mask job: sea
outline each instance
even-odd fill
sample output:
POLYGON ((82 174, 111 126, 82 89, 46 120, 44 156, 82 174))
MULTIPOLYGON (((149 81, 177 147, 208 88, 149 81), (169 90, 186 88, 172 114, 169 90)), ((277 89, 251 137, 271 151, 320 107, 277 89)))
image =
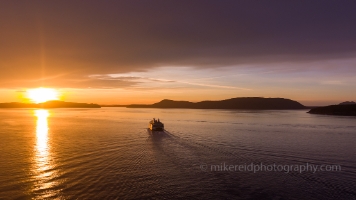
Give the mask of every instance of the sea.
POLYGON ((76 109, 0 109, 0 199, 271 199, 275 200, 284 199, 356 199, 356 117, 330 116, 308 114, 306 110, 211 110, 189 109, 114 108, 86 109, 76 109), (153 132, 148 130, 148 123, 153 118, 159 119, 165 124, 165 131, 153 132))

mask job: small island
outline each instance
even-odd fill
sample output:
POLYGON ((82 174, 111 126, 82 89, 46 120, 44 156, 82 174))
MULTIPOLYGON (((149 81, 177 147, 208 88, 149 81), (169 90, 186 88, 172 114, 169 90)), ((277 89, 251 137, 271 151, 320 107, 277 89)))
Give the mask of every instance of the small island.
POLYGON ((338 105, 332 105, 323 107, 319 107, 311 109, 308 113, 313 114, 329 115, 348 116, 356 116, 356 104, 340 104, 338 105))
POLYGON ((79 103, 72 102, 56 101, 46 101, 48 102, 38 103, 21 103, 17 102, 5 103, 0 103, 0 108, 101 108, 101 106, 97 104, 79 103))
POLYGON ((356 103, 353 101, 346 101, 339 104, 340 105, 356 105, 356 103))
POLYGON ((306 109, 306 107, 300 103, 289 99, 279 98, 273 98, 251 97, 238 97, 240 98, 235 98, 217 101, 204 101, 198 102, 180 101, 168 100, 166 99, 154 104, 148 105, 137 104, 133 105, 128 105, 125 107, 132 108, 178 108, 201 109, 236 109, 259 110, 275 110, 298 109, 306 109))

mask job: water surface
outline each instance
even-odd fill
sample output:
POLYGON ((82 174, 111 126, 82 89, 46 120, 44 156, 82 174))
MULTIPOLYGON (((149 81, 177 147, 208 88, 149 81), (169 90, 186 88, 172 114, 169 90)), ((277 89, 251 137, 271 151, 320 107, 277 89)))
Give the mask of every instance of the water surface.
POLYGON ((103 108, 99 109, 60 109, 44 110, 22 109, 0 109, 0 199, 140 199, 253 199, 356 199, 356 131, 356 117, 323 116, 306 114, 306 110, 290 111, 199 110, 189 109, 148 109, 103 108), (247 165, 252 163, 287 165, 303 165, 307 163, 317 165, 341 165, 341 171, 296 172, 268 171, 263 172, 210 170, 212 165, 247 165), (159 118, 165 123, 166 133, 152 134, 147 131, 148 122, 153 117, 159 118))

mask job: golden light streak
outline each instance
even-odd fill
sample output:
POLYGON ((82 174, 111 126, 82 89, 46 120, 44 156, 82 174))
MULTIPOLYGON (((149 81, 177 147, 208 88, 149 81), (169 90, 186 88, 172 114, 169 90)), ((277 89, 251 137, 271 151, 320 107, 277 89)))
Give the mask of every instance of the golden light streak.
POLYGON ((37 117, 36 126, 36 144, 34 148, 34 153, 35 151, 33 170, 34 177, 35 183, 34 181, 34 186, 31 191, 31 193, 36 194, 36 199, 48 199, 55 196, 59 192, 55 188, 59 183, 53 179, 58 176, 57 170, 54 170, 55 167, 51 151, 49 139, 49 131, 48 118, 50 114, 48 110, 39 109, 41 110, 35 110, 33 114, 37 117))

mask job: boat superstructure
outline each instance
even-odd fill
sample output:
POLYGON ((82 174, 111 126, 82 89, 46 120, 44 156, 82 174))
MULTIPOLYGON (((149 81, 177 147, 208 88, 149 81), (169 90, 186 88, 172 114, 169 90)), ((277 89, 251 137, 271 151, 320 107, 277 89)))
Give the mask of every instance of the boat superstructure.
POLYGON ((157 121, 154 117, 153 120, 152 119, 149 123, 149 129, 152 131, 163 131, 164 129, 164 125, 158 118, 157 121))

